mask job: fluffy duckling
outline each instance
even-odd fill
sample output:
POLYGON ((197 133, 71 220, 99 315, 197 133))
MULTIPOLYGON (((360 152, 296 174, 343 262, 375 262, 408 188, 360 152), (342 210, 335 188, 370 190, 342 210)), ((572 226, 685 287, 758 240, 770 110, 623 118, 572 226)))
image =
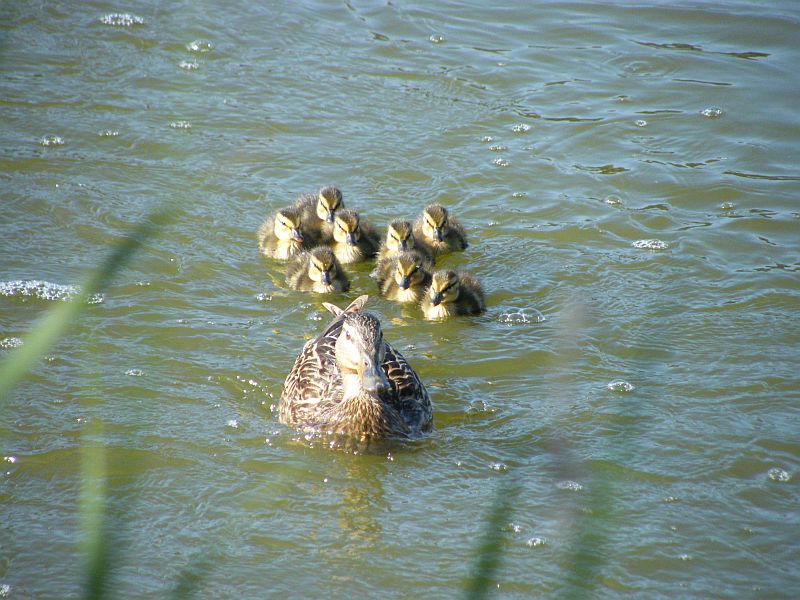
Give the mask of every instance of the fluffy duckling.
POLYGON ((405 251, 379 261, 376 270, 376 277, 379 289, 382 295, 388 299, 399 302, 419 302, 431 281, 431 275, 426 269, 424 257, 417 251, 405 251))
POLYGON ((335 214, 333 229, 333 240, 331 247, 339 260, 343 264, 350 264, 360 262, 375 256, 379 246, 379 237, 372 226, 361 220, 357 212, 350 210, 340 210, 335 214))
POLYGON ((456 272, 451 270, 439 270, 432 275, 431 283, 420 305, 426 319, 441 319, 456 315, 475 315, 484 312, 486 308, 483 289, 479 282, 469 274, 456 272))
POLYGON ((304 194, 296 201, 294 206, 302 211, 304 224, 315 243, 330 243, 332 236, 336 211, 344 208, 342 192, 334 186, 325 186, 316 194, 304 194))
POLYGON ((322 246, 299 254, 288 264, 286 279, 288 285, 294 290, 321 293, 344 292, 349 289, 350 283, 334 253, 330 248, 322 246))
POLYGON ((279 404, 279 421, 301 431, 328 434, 343 434, 361 441, 391 438, 413 438, 432 429, 432 407, 426 388, 406 359, 384 339, 380 321, 372 314, 361 311, 368 297, 361 296, 344 309, 328 303, 322 305, 336 316, 317 337, 304 345, 285 381, 279 404))
POLYGON ((258 231, 259 248, 261 253, 268 257, 281 260, 287 260, 299 253, 306 247, 306 239, 302 230, 302 216, 301 211, 293 207, 287 207, 278 211, 263 222, 258 231))
POLYGON ((413 235, 413 227, 410 221, 404 220, 394 220, 389 224, 386 237, 381 244, 377 257, 379 262, 383 260, 407 251, 414 251, 418 252, 425 262, 425 267, 429 269, 433 264, 433 258, 426 249, 416 242, 413 235))
POLYGON ((413 233, 420 246, 424 247, 431 255, 435 256, 447 252, 464 250, 468 245, 464 229, 460 222, 450 215, 445 207, 439 204, 430 204, 424 210, 422 214, 415 222, 413 228, 413 233))

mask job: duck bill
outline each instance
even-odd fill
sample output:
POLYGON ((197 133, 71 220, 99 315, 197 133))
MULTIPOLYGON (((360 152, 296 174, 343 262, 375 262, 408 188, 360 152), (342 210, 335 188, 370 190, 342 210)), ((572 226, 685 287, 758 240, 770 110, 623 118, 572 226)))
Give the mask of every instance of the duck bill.
POLYGON ((438 227, 434 228, 433 235, 434 240, 438 242, 442 242, 443 240, 443 233, 442 228, 438 227))
POLYGON ((304 240, 304 238, 301 232, 297 229, 293 229, 292 232, 292 239, 295 241, 302 243, 304 240))
POLYGON ((330 209, 331 210, 327 210, 325 221, 329 223, 333 223, 334 221, 334 210, 330 209))
POLYGON ((368 356, 363 356, 359 362, 358 374, 361 385, 364 390, 371 393, 380 393, 389 388, 389 382, 387 377, 383 370, 377 362, 368 356))
POLYGON ((331 283, 331 276, 329 271, 323 271, 320 278, 320 282, 325 285, 330 285, 331 283))
POLYGON ((443 296, 441 292, 437 292, 433 294, 431 301, 433 306, 438 306, 441 302, 443 298, 443 296))
POLYGON ((405 276, 404 276, 397 281, 399 287, 404 290, 408 289, 410 285, 410 281, 409 277, 405 276))
POLYGON ((348 245, 356 245, 356 239, 355 234, 351 232, 352 233, 348 233, 345 240, 348 245))

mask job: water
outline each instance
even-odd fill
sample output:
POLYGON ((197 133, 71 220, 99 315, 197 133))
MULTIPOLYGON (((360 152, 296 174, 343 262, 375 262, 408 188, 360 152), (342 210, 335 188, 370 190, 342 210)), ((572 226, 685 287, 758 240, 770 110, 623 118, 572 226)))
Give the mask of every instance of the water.
MULTIPOLYGON (((797 72, 800 11, 794 2, 544 3, 528 9, 465 3, 305 3, 134 3, 6 3, 0 23, 0 163, 2 282, 0 300, 0 354, 11 353, 44 310, 63 299, 150 210, 171 198, 180 200, 179 217, 145 247, 7 401, 0 420, 0 596, 14 598, 80 596, 79 501, 84 448, 97 440, 105 446, 118 562, 113 584, 117 597, 165 596, 185 569, 198 573, 203 597, 457 597, 466 586, 499 483, 519 483, 492 589, 502 598, 555 597, 572 590, 598 597, 792 597, 798 587, 798 400, 800 173, 797 72), (333 451, 284 429, 274 412, 283 379, 301 345, 327 322, 319 298, 285 290, 280 266, 258 257, 255 230, 268 212, 328 183, 342 187, 346 202, 377 224, 415 215, 432 200, 448 204, 466 225, 472 246, 443 264, 472 270, 489 292, 486 316, 440 323, 423 322, 418 311, 371 298, 389 339, 415 365, 433 396, 436 431, 426 439, 365 456, 333 451)), ((353 289, 339 304, 375 288, 366 265, 351 271, 353 289)))

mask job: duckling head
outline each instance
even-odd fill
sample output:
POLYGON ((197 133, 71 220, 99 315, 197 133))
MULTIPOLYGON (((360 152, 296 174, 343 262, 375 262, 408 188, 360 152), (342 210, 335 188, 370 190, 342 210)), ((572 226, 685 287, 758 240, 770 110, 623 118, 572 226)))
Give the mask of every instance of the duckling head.
POLYGON ((338 188, 332 186, 328 186, 321 189, 318 194, 318 201, 316 207, 317 216, 322 220, 333 223, 336 210, 344 207, 342 193, 338 188))
POLYGON ((339 265, 332 250, 327 247, 319 247, 312 250, 308 266, 308 275, 311 280, 326 285, 331 285, 332 280, 339 274, 339 265))
POLYGON ((448 212, 446 208, 439 204, 431 204, 424 209, 423 214, 422 231, 427 238, 441 243, 448 232, 448 212))
POLYGON ((424 277, 424 272, 422 266, 422 257, 416 252, 403 252, 397 257, 394 279, 399 288, 406 291, 412 284, 421 282, 424 277))
POLYGON ((443 303, 454 302, 458 297, 460 289, 460 280, 458 274, 454 271, 450 270, 436 271, 432 276, 431 284, 428 293, 432 305, 437 306, 443 303))
POLYGON ((333 237, 336 242, 341 243, 345 243, 349 245, 356 245, 361 237, 361 233, 359 217, 355 211, 349 210, 342 210, 337 213, 335 217, 333 232, 333 237))
POLYGON ((292 240, 301 244, 304 240, 302 233, 300 229, 301 225, 301 212, 294 208, 287 207, 278 211, 275 217, 274 228, 275 236, 282 241, 292 240))
POLYGON ((412 235, 412 225, 409 221, 403 220, 395 220, 389 224, 386 239, 386 248, 393 252, 401 252, 413 249, 414 245, 414 241, 412 235))
POLYGON ((382 366, 385 356, 386 349, 379 320, 371 314, 362 312, 348 313, 344 318, 341 331, 335 345, 336 359, 342 373, 345 387, 345 394, 348 395, 348 386, 357 384, 357 389, 352 389, 352 394, 362 390, 372 394, 376 394, 389 389, 390 385, 382 366))

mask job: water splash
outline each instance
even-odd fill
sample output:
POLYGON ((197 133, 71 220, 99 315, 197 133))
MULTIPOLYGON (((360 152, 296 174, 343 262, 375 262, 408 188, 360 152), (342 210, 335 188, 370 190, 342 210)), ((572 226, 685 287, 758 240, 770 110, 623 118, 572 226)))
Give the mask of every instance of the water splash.
MULTIPOLYGON (((70 301, 80 294, 80 287, 73 285, 64 285, 38 280, 16 280, 10 281, 0 282, 0 296, 13 297, 26 299, 33 298, 40 300, 53 300, 70 301)), ((103 302, 104 298, 103 294, 94 294, 87 299, 87 304, 97 304, 103 302)))
POLYGON ((119 135, 119 131, 115 130, 104 130, 98 132, 98 136, 107 138, 112 137, 118 137, 119 135))
POLYGON ((173 129, 184 130, 189 130, 192 128, 192 124, 188 121, 182 120, 174 121, 169 124, 169 127, 173 129))
POLYGON ((643 119, 640 119, 635 121, 635 126, 638 127, 642 128, 647 126, 648 125, 647 121, 643 119))
POLYGON ((495 166, 502 167, 506 167, 510 166, 511 162, 506 159, 502 158, 497 158, 492 161, 492 162, 495 166))
POLYGON ((531 548, 544 546, 546 543, 546 539, 541 537, 533 537, 526 540, 526 545, 531 548))
POLYGON ((137 368, 128 369, 125 373, 127 376, 140 377, 144 375, 144 371, 140 369, 137 368))
POLYGON ((185 60, 180 62, 178 66, 182 69, 187 70, 195 70, 199 69, 199 65, 200 64, 195 61, 185 61, 185 60))
POLYGON ((511 131, 515 133, 524 133, 528 132, 531 128, 531 126, 527 124, 522 123, 520 124, 516 124, 511 127, 511 131))
POLYGON ((429 38, 430 43, 439 44, 443 43, 446 39, 444 35, 440 34, 432 34, 429 38))

